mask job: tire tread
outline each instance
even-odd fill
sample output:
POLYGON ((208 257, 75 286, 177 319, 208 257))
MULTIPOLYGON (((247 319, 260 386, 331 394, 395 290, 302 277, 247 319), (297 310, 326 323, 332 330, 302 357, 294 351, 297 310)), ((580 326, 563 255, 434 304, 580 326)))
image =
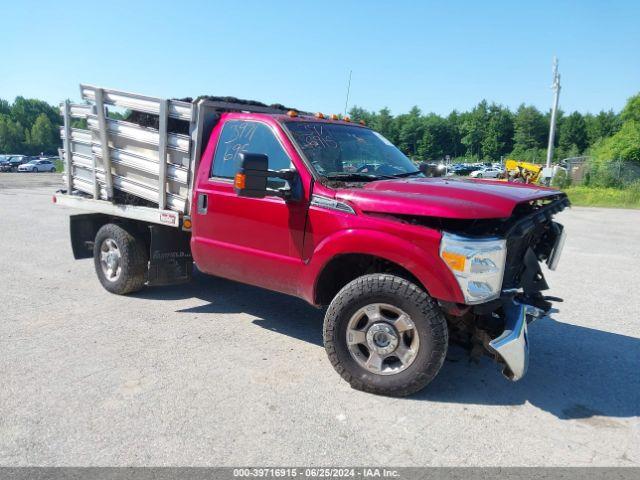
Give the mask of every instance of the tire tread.
POLYGON ((326 313, 324 327, 324 344, 330 361, 337 372, 355 389, 376 394, 392 396, 405 396, 410 395, 424 388, 436 376, 444 361, 448 346, 448 330, 446 320, 436 303, 423 289, 403 278, 387 274, 369 274, 358 278, 343 287, 331 303, 326 313), (366 383, 352 375, 339 359, 336 350, 336 331, 340 318, 339 314, 349 303, 362 296, 373 292, 382 292, 405 298, 416 305, 430 325, 433 344, 433 348, 430 356, 415 376, 402 385, 391 390, 385 387, 375 386, 366 383))
POLYGON ((94 261, 97 275, 104 288, 112 293, 124 295, 138 291, 143 288, 146 281, 146 274, 148 258, 144 242, 129 229, 122 225, 110 223, 101 227, 96 235, 96 240, 94 246, 94 261), (122 258, 122 277, 116 282, 110 282, 104 279, 100 265, 100 245, 105 238, 113 238, 121 250, 122 258))

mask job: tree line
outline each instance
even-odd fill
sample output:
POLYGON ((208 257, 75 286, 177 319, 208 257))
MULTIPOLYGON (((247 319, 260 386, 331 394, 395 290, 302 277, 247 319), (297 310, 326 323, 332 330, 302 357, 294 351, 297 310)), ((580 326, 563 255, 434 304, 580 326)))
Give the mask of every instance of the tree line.
MULTIPOLYGON (((386 137, 414 160, 436 162, 448 157, 460 161, 499 161, 502 157, 537 162, 545 161, 549 132, 550 112, 543 113, 534 106, 522 104, 514 111, 501 105, 483 100, 470 110, 465 112, 452 111, 447 117, 433 113, 423 114, 418 107, 413 107, 408 113, 395 116, 386 107, 375 113, 356 106, 348 112, 353 121, 363 121, 386 137)), ((608 110, 597 114, 574 112, 569 114, 559 111, 555 141, 555 160, 587 154, 594 145, 618 132, 623 124, 620 114, 608 110)))
POLYGON ((34 99, 27 99, 18 95, 12 104, 0 98, 0 154, 8 153, 34 155, 42 153, 47 154, 55 154, 61 145, 59 130, 62 120, 58 108, 50 105, 46 102, 34 99))
MULTIPOLYGON (((549 112, 543 113, 534 106, 522 104, 514 111, 501 105, 483 100, 467 112, 452 111, 447 117, 432 113, 424 114, 415 106, 407 113, 394 116, 387 107, 375 112, 355 106, 348 112, 353 121, 362 120, 393 142, 407 155, 417 161, 438 162, 446 157, 466 161, 498 161, 503 157, 538 162, 545 161, 549 129, 549 112)), ((595 153, 602 158, 606 157, 640 161, 640 93, 630 99, 621 113, 602 111, 597 114, 574 112, 567 114, 559 112, 557 126, 555 160, 576 156, 595 153)), ((61 145, 59 130, 62 120, 58 108, 40 100, 18 96, 13 103, 0 99, 0 153, 55 154, 61 145)))

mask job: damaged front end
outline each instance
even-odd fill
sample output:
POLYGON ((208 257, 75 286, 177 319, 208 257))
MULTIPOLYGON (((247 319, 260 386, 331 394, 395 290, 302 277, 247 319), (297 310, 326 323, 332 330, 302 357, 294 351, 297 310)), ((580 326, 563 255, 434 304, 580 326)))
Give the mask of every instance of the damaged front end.
POLYGON ((546 262, 550 269, 556 269, 565 240, 565 232, 562 225, 552 220, 553 215, 570 205, 565 195, 559 195, 556 199, 519 205, 510 219, 485 223, 482 229, 474 232, 478 238, 471 238, 469 245, 476 245, 479 238, 486 238, 501 239, 505 248, 503 262, 499 265, 500 277, 499 288, 495 288, 496 276, 490 276, 493 259, 501 257, 494 253, 492 257, 481 251, 476 261, 472 252, 445 246, 441 255, 457 278, 461 288, 469 288, 465 295, 466 305, 441 302, 449 321, 451 341, 470 349, 472 358, 489 355, 503 365, 503 374, 512 381, 520 380, 527 372, 529 352, 528 326, 532 321, 546 317, 553 312, 552 301, 561 301, 561 299, 541 294, 548 287, 541 268, 541 262, 546 262), (488 272, 485 280, 482 274, 473 274, 473 263, 459 271, 455 270, 462 260, 456 265, 456 253, 462 254, 469 263, 474 261, 488 272), (485 297, 473 303, 474 290, 467 285, 488 284, 485 297))

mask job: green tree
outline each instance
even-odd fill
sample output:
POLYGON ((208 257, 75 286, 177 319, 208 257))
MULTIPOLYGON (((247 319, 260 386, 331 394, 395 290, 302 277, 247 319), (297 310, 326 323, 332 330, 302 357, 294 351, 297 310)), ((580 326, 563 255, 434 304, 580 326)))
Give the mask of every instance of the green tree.
POLYGON ((488 105, 486 100, 482 100, 474 109, 461 115, 461 121, 460 128, 462 136, 461 140, 466 149, 466 154, 470 156, 476 156, 481 159, 482 153, 482 142, 485 136, 485 132, 488 119, 488 105))
POLYGON ((423 128, 421 118, 421 110, 415 105, 409 112, 408 114, 397 117, 399 123, 399 145, 401 150, 410 157, 416 157, 418 153, 418 145, 423 133, 423 128))
POLYGON ((371 127, 392 142, 397 144, 397 126, 394 118, 387 107, 385 107, 380 110, 378 114, 373 116, 371 123, 371 127))
POLYGON ((52 123, 49 119, 46 114, 42 113, 36 119, 31 130, 30 144, 35 152, 54 153, 59 145, 59 142, 56 130, 52 123))
POLYGON ((3 99, 0 99, 0 115, 5 115, 9 116, 10 114, 10 105, 8 101, 3 99))
POLYGON ((588 145, 591 146, 595 144, 600 139, 608 137, 616 133, 620 129, 622 122, 620 116, 611 110, 607 111, 600 111, 597 115, 587 114, 583 116, 586 124, 588 145))
POLYGON ((26 128, 31 128, 40 114, 45 114, 53 125, 61 125, 61 119, 60 114, 56 108, 43 101, 34 99, 26 99, 18 95, 11 107, 11 118, 26 128))
POLYGON ((549 126, 543 114, 534 106, 527 106, 521 103, 516 112, 514 118, 514 136, 513 138, 514 152, 523 152, 528 150, 544 148, 547 140, 548 130, 549 126))
POLYGON ((6 115, 0 115, 0 153, 20 153, 22 149, 24 134, 24 130, 21 125, 15 122, 9 117, 6 115))
POLYGON ((38 153, 37 148, 32 144, 31 137, 31 132, 28 128, 24 128, 24 137, 22 143, 22 153, 29 154, 33 154, 38 153))
POLYGON ((423 160, 436 160, 441 159, 448 153, 448 149, 450 142, 450 133, 448 123, 445 119, 435 114, 430 114, 423 118, 423 133, 421 138, 418 143, 418 155, 423 160))
POLYGON ((575 147, 574 151, 581 153, 587 148, 588 144, 587 126, 584 117, 578 112, 574 112, 563 119, 558 129, 558 142, 559 146, 563 151, 567 152, 575 147))
POLYGON ((513 149, 513 136, 514 132, 513 115, 509 110, 499 105, 491 104, 487 111, 487 117, 482 140, 481 141, 481 149, 483 158, 490 158, 493 160, 499 160, 501 156, 505 155, 513 149))
POLYGON ((461 120, 459 112, 457 110, 453 110, 447 117, 447 121, 450 137, 449 142, 450 142, 446 153, 454 157, 457 157, 463 153, 464 147, 462 143, 461 124, 461 120))
POLYGON ((366 125, 370 125, 375 114, 357 106, 353 106, 349 112, 349 116, 353 122, 357 122, 364 121, 366 125))
POLYGON ((622 123, 622 127, 617 133, 610 137, 603 139, 596 144, 593 150, 594 158, 599 162, 606 162, 618 160, 633 161, 640 163, 640 122, 633 120, 622 123))
POLYGON ((640 93, 639 93, 629 98, 625 106, 620 115, 622 121, 627 122, 634 121, 640 123, 640 93))
POLYGON ((594 147, 594 155, 596 162, 603 163, 616 160, 621 160, 632 161, 640 163, 640 93, 630 98, 621 113, 620 117, 623 123, 620 129, 615 134, 600 141, 594 147))

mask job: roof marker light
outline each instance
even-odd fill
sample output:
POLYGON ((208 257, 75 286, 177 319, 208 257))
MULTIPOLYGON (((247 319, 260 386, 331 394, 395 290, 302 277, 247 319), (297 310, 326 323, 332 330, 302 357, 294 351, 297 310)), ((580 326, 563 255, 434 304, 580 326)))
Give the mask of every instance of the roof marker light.
POLYGON ((343 118, 343 121, 347 122, 351 122, 351 121, 350 117, 347 116, 343 118))
POLYGON ((331 114, 331 120, 339 120, 339 116, 336 114, 331 114))
POLYGON ((294 110, 290 110, 287 112, 288 116, 293 118, 298 116, 298 112, 294 110))
POLYGON ((315 115, 316 118, 323 119, 325 118, 325 115, 323 113, 319 112, 318 111, 315 115))

